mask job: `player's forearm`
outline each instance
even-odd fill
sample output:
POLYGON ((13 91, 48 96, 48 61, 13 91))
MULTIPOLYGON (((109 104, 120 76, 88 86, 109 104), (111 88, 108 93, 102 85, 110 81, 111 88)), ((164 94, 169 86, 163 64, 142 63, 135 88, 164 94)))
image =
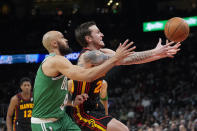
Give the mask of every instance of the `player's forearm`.
POLYGON ((87 69, 86 70, 81 72, 80 74, 82 74, 81 77, 77 80, 81 79, 79 80, 84 81, 90 82, 97 79, 101 77, 105 74, 112 68, 116 65, 115 63, 117 62, 117 58, 115 57, 113 57, 111 58, 103 63, 103 64, 87 69))
POLYGON ((160 55, 156 56, 153 56, 141 61, 134 63, 137 64, 141 64, 150 62, 158 60, 163 58, 167 58, 163 56, 158 56, 160 55))
POLYGON ((102 104, 104 107, 105 111, 105 115, 108 115, 108 100, 100 100, 102 104))
POLYGON ((66 104, 63 106, 73 106, 74 102, 75 101, 68 100, 66 104))
POLYGON ((108 100, 104 101, 103 102, 105 110, 105 114, 108 115, 108 100))
POLYGON ((6 120, 7 131, 12 131, 12 119, 9 117, 7 117, 6 120))
POLYGON ((157 55, 156 54, 153 48, 153 50, 152 50, 145 51, 139 52, 135 52, 124 59, 118 64, 123 65, 125 65, 138 64, 150 62, 161 58, 158 57, 156 58, 153 57, 157 55))

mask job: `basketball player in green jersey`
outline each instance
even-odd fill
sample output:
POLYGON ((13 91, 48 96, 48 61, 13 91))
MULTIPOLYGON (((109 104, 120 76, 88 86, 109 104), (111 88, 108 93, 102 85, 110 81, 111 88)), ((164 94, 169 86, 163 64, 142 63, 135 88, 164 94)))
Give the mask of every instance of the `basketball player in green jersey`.
POLYGON ((92 81, 102 76, 113 67, 121 60, 131 54, 132 54, 135 47, 131 48, 132 43, 127 44, 127 43, 122 44, 118 47, 114 56, 102 64, 98 66, 88 69, 74 65, 67 59, 63 56, 69 51, 69 47, 67 41, 61 33, 57 31, 48 31, 43 37, 42 41, 43 45, 47 50, 50 54, 41 64, 37 72, 34 85, 34 96, 33 94, 34 102, 34 106, 32 114, 31 122, 31 126, 33 131, 49 131, 47 130, 56 131, 76 131, 80 130, 79 128, 71 119, 65 112, 65 105, 70 105, 74 106, 79 105, 84 102, 87 98, 86 94, 79 95, 75 98, 74 102, 68 101, 68 94, 67 79, 69 78, 74 80, 85 81, 92 81))

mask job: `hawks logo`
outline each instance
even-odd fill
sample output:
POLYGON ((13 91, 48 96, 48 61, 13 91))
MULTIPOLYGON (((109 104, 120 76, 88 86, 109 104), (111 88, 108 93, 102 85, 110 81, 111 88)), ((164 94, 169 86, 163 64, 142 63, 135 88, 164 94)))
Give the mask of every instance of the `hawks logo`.
POLYGON ((91 127, 95 127, 95 120, 94 119, 90 119, 88 122, 91 127))

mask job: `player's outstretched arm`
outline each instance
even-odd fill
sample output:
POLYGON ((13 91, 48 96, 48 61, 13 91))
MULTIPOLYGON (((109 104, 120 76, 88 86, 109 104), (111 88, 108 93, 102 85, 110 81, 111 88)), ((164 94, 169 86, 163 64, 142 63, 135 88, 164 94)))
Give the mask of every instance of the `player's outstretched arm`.
POLYGON ((120 44, 120 45, 116 51, 115 55, 106 61, 102 64, 98 66, 92 67, 94 68, 85 69, 85 68, 74 65, 72 65, 72 63, 62 56, 57 56, 59 55, 54 56, 55 58, 53 62, 53 63, 52 67, 56 69, 59 72, 63 74, 73 80, 85 81, 89 82, 94 80, 102 76, 106 73, 113 67, 117 64, 116 63, 123 59, 132 53, 133 49, 134 48, 128 48, 132 45, 131 44, 123 43, 125 44, 120 44))
MULTIPOLYGON (((104 48, 106 49, 95 50, 87 51, 83 54, 80 57, 78 63, 79 66, 84 67, 90 67, 99 65, 103 63, 110 58, 114 56, 116 52, 110 49, 108 49, 104 48)), ((135 46, 130 49, 134 50, 136 48, 135 46)), ((131 45, 134 43, 132 42, 128 44, 130 44, 131 45)), ((123 44, 127 44, 128 43, 125 43, 123 44)))
POLYGON ((150 62, 160 59, 164 58, 169 57, 173 58, 176 53, 180 50, 179 48, 181 44, 179 43, 177 43, 174 45, 173 46, 171 45, 175 43, 173 42, 168 42, 167 40, 165 45, 160 44, 162 43, 161 39, 159 39, 159 41, 155 49, 149 50, 148 51, 136 52, 124 59, 121 64, 129 65, 132 64, 141 64, 150 62))
POLYGON ((140 62, 136 62, 135 64, 141 64, 150 62, 164 58, 170 57, 168 58, 174 58, 174 55, 177 54, 177 53, 180 49, 179 48, 181 44, 179 43, 177 43, 173 46, 169 47, 167 51, 165 53, 161 54, 155 55, 144 60, 140 62))
MULTIPOLYGON (((172 46, 172 44, 175 42, 168 42, 167 40, 165 45, 161 45, 161 39, 159 39, 159 41, 155 49, 144 51, 139 52, 135 52, 124 59, 117 64, 121 65, 125 65, 138 64, 146 63, 160 59, 168 57, 174 58, 172 57, 180 50, 179 48, 181 44, 180 43, 176 43, 176 44, 172 46)), ((108 49, 102 49, 101 51, 106 54, 111 54, 109 55, 107 56, 113 56, 113 51, 108 49)), ((129 40, 124 41, 127 43, 128 41, 129 40)))

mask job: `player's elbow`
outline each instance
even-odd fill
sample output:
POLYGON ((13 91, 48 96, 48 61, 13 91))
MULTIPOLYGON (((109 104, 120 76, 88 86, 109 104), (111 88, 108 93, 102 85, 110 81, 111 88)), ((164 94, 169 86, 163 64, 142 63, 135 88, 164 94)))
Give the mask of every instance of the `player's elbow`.
POLYGON ((89 69, 85 69, 87 70, 82 70, 84 71, 80 72, 81 76, 80 74, 80 80, 82 81, 91 82, 95 80, 101 76, 100 72, 95 72, 95 70, 89 69))
POLYGON ((89 82, 91 82, 97 79, 97 77, 98 79, 100 75, 97 73, 93 72, 89 72, 86 76, 87 76, 86 79, 88 79, 84 81, 89 82))
POLYGON ((92 72, 87 75, 87 80, 84 81, 89 82, 90 82, 94 81, 99 78, 102 77, 106 76, 105 75, 105 73, 98 72, 100 73, 96 72, 98 73, 94 72, 92 72))
POLYGON ((87 79, 86 82, 92 82, 94 80, 90 79, 87 79))
POLYGON ((95 80, 96 79, 95 76, 91 75, 88 75, 86 82, 91 82, 95 80))

